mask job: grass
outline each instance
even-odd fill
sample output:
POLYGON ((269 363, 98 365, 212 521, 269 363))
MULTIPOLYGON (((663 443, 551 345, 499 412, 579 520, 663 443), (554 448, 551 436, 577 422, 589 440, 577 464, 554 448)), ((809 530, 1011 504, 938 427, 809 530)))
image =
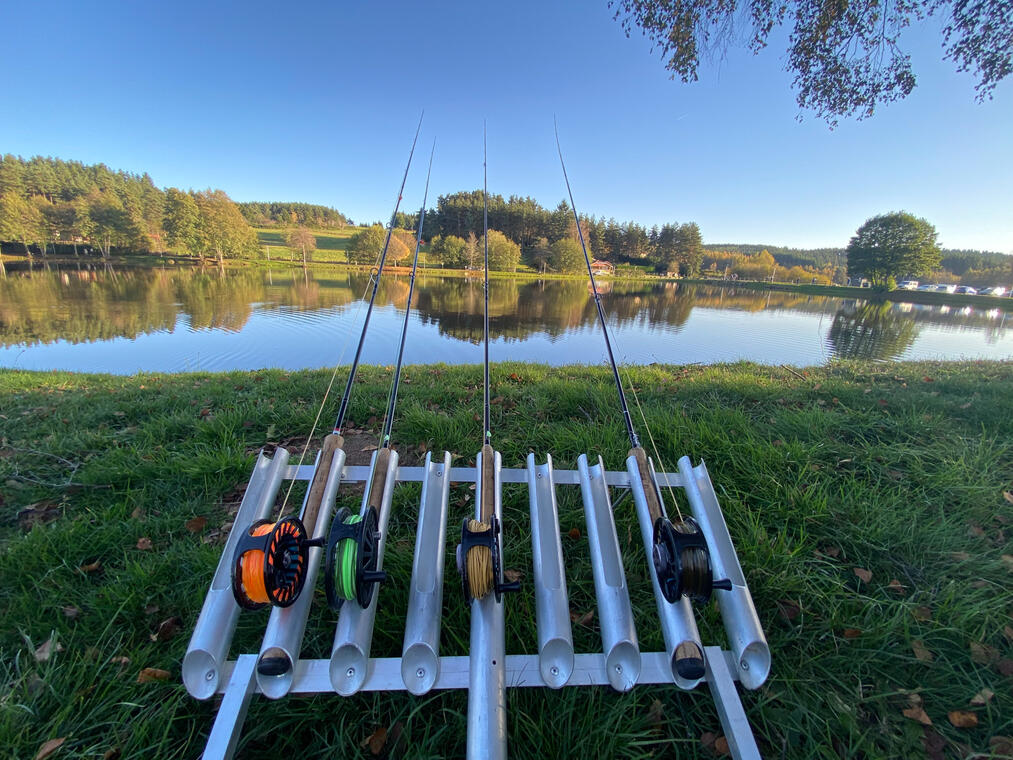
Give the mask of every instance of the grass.
MULTIPOLYGON (((764 757, 840 758, 939 757, 989 751, 990 738, 1013 734, 1010 505, 1003 496, 1013 482, 1013 363, 837 363, 803 372, 753 365, 630 368, 629 375, 667 466, 684 453, 707 462, 773 652, 773 675, 763 688, 742 696, 764 757), (975 714, 977 726, 957 729, 947 717, 955 709, 975 714), (903 716, 918 699, 932 726, 903 716), (985 688, 995 693, 983 706, 968 703, 985 688)), ((261 445, 308 433, 328 372, 270 372, 119 377, 1 370, 0 383, 0 757, 31 758, 50 739, 67 737, 55 758, 192 758, 200 754, 214 715, 214 704, 191 700, 180 683, 180 663, 253 457, 261 445), (167 670, 168 680, 137 683, 140 670, 167 670), (37 649, 51 641, 49 660, 37 661, 37 649), (192 533, 186 522, 197 516, 208 521, 192 533)), ((523 689, 508 693, 510 750, 513 757, 712 757, 701 736, 722 731, 705 687, 690 695, 671 687, 639 687, 624 696, 605 688, 523 689)), ((385 752, 398 757, 463 756, 467 694, 449 691, 416 698, 400 693, 271 701, 253 699, 238 756, 273 759, 290 754, 372 756, 362 743, 380 726, 391 730, 385 752)), ((579 453, 601 454, 610 469, 619 469, 627 447, 608 372, 600 368, 494 365, 493 438, 508 467, 521 467, 528 452, 551 453, 557 468, 572 468, 579 453)), ((409 366, 394 432, 403 463, 417 463, 423 449, 458 452, 466 463, 479 447, 480 369, 476 367, 409 366)), ((382 593, 372 654, 399 656, 420 487, 404 484, 395 495, 385 567, 392 577, 382 593)), ((507 652, 535 651, 526 490, 507 485, 504 494, 508 565, 523 572, 526 587, 507 602, 507 652)), ((584 528, 577 488, 557 488, 571 605, 576 616, 595 610, 586 539, 567 536, 584 528)), ((349 414, 365 442, 378 431, 391 370, 364 366, 349 414)), ((661 648, 642 549, 623 554, 643 651, 661 648)), ((448 545, 442 654, 466 654, 469 627, 448 545)), ((303 652, 306 657, 327 657, 334 625, 318 587, 303 652)), ((244 613, 232 652, 256 650, 266 614, 244 613)), ((596 618, 573 627, 578 652, 600 648, 596 618)), ((717 611, 709 606, 699 617, 705 642, 724 642, 717 611)), ((615 498, 619 535, 638 535, 629 501, 615 498)), ((452 488, 450 526, 471 510, 469 489, 452 488)), ((357 443, 348 453, 357 462, 368 456, 357 443)))

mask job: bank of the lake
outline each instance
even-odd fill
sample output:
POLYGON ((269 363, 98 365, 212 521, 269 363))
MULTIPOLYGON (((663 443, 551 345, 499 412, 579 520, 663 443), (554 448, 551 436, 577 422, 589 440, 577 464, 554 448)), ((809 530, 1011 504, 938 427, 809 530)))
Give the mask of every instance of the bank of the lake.
MULTIPOLYGON (((791 369, 751 365, 630 367, 629 376, 666 466, 684 453, 707 462, 773 652, 773 674, 762 690, 742 695, 764 756, 810 758, 815 756, 920 757, 928 745, 945 756, 987 751, 996 735, 1011 735, 1013 643, 1010 525, 1013 472, 1013 362, 878 364, 838 361, 821 368, 791 369)), ((190 699, 179 682, 181 659, 256 451, 265 444, 298 447, 310 429, 329 371, 117 376, 0 371, 0 662, 4 694, 0 716, 0 743, 12 757, 33 757, 47 740, 65 737, 66 757, 194 757, 200 754, 215 707, 190 699), (143 668, 166 670, 167 681, 137 682, 143 668)), ((602 688, 512 690, 508 696, 511 757, 711 757, 700 736, 722 731, 706 690, 687 695, 673 688, 641 687, 623 696, 602 688)), ((403 694, 252 702, 239 756, 274 759, 286 754, 367 756, 363 741, 381 726, 401 739, 389 756, 462 756, 467 695, 456 691, 416 699, 403 694)), ((493 439, 508 467, 522 466, 528 451, 552 455, 556 468, 572 468, 579 453, 600 454, 611 469, 619 469, 628 447, 607 370, 510 364, 493 366, 493 439)), ((417 463, 425 450, 457 452, 466 464, 480 445, 481 370, 475 366, 409 366, 393 434, 404 463, 417 463)), ((373 655, 400 655, 419 488, 405 484, 396 492, 373 655)), ((600 645, 583 516, 577 495, 560 488, 560 515, 577 651, 596 651, 600 645)), ((533 651, 535 640, 527 495, 514 485, 504 492, 508 566, 520 570, 526 589, 508 601, 508 652, 533 651)), ((352 405, 351 461, 364 462, 380 425, 391 370, 363 366, 352 405)), ((630 538, 624 559, 644 652, 662 648, 643 553, 630 538)), ((466 654, 469 618, 458 596, 451 550, 447 552, 442 654, 466 654)), ((329 652, 334 623, 318 587, 303 654, 321 658, 329 652)), ((233 652, 256 649, 266 616, 243 615, 233 652)), ((620 536, 637 535, 630 502, 615 499, 620 536)), ((452 489, 450 525, 471 511, 470 490, 452 489)), ((716 610, 708 608, 700 621, 705 641, 724 641, 716 610)))

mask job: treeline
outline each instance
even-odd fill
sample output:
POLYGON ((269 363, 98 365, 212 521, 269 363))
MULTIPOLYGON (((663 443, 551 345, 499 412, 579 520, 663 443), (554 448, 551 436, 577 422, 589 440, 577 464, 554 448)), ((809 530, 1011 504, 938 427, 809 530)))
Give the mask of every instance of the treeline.
MULTIPOLYGON (((658 272, 678 272, 685 277, 699 274, 703 251, 700 229, 695 223, 669 224, 649 229, 634 222, 622 222, 590 216, 580 216, 580 228, 591 256, 618 264, 650 265, 658 272)), ((538 270, 576 271, 583 266, 583 253, 576 261, 571 246, 557 246, 555 253, 550 249, 559 241, 580 239, 570 205, 563 200, 555 209, 549 210, 530 197, 511 196, 505 200, 502 195, 490 194, 488 200, 488 220, 490 231, 494 230, 519 247, 523 261, 538 270)), ((427 210, 422 236, 437 243, 451 239, 449 246, 444 245, 448 266, 472 265, 474 244, 483 234, 483 194, 481 190, 458 192, 439 197, 436 209, 427 210)), ((398 227, 413 230, 417 228, 418 214, 399 214, 396 221, 398 227)))
POLYGON ((322 205, 294 202, 289 203, 273 202, 240 202, 238 206, 245 219, 254 227, 281 226, 302 226, 320 229, 338 229, 352 225, 352 221, 336 209, 322 205))
POLYGON ((65 252, 79 255, 81 248, 94 249, 107 259, 113 251, 138 253, 174 251, 199 256, 229 257, 257 254, 257 237, 235 203, 222 190, 189 191, 157 189, 149 175, 112 170, 103 164, 88 165, 78 162, 36 156, 28 160, 8 154, 0 158, 0 243, 18 243, 27 255, 65 252))

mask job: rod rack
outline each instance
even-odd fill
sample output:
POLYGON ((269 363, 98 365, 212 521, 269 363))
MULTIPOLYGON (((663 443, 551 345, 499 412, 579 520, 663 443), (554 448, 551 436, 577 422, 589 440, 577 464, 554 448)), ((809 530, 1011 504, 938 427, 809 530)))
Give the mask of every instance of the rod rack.
MULTIPOLYGON (((538 653, 497 656, 491 668, 476 651, 474 635, 469 656, 439 656, 444 556, 450 483, 477 483, 478 467, 452 467, 449 452, 438 459, 427 453, 424 466, 400 467, 395 454, 376 480, 376 453, 368 466, 346 465, 341 450, 335 456, 327 491, 327 522, 341 484, 382 482, 381 530, 384 534, 395 484, 405 482, 423 483, 402 657, 370 657, 373 623, 380 587, 366 610, 347 602, 339 613, 331 659, 298 659, 312 593, 303 594, 294 608, 271 611, 260 655, 246 652, 229 661, 228 654, 239 613, 228 582, 229 559, 241 533, 270 513, 283 480, 311 481, 317 465, 289 465, 287 451, 279 448, 272 457, 260 453, 183 661, 183 680, 192 697, 222 697, 203 755, 208 760, 232 758, 238 745, 247 710, 254 693, 270 698, 327 693, 346 696, 362 691, 407 691, 420 695, 434 689, 469 689, 468 757, 506 758, 506 689, 540 687, 609 686, 622 692, 643 684, 670 684, 686 691, 706 682, 734 758, 760 758, 736 685, 757 689, 770 673, 770 652, 704 463, 693 467, 686 456, 679 460, 677 473, 651 473, 652 483, 642 483, 632 456, 625 471, 606 471, 602 462, 580 456, 575 470, 554 470, 550 456, 539 466, 531 453, 526 468, 502 468, 496 453, 497 507, 502 484, 528 484, 538 653), (732 589, 714 591, 727 636, 728 649, 702 644, 688 599, 673 604, 663 600, 651 562, 647 561, 666 651, 640 652, 608 490, 629 488, 641 527, 648 523, 644 489, 681 488, 723 575, 732 579, 732 589), (556 486, 581 487, 602 637, 601 652, 576 653, 573 649, 555 493, 556 486), (701 678, 687 682, 676 673, 674 651, 684 642, 696 642, 704 653, 705 671, 701 678), (258 658, 271 646, 285 651, 291 662, 290 671, 278 677, 257 672, 258 658)), ((473 609, 471 625, 501 626, 505 605, 490 600, 478 623, 473 609)), ((515 519, 504 530, 525 532, 515 519)), ((643 530, 645 549, 651 551, 647 530, 643 530)))

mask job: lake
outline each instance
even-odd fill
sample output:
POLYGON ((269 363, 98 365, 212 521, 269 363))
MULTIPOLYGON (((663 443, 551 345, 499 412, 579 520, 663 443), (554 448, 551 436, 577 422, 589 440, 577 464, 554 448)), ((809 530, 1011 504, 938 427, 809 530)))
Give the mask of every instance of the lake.
MULTIPOLYGON (((206 371, 275 367, 293 369, 325 367, 351 361, 365 311, 370 275, 336 268, 257 270, 111 268, 94 265, 12 273, 0 283, 0 367, 112 373, 206 371)), ((602 295, 617 358, 624 363, 715 363, 744 359, 768 364, 821 365, 836 357, 880 360, 984 358, 1013 358, 1013 316, 998 308, 928 306, 667 282, 602 281, 602 295)), ((606 355, 593 301, 586 281, 492 279, 490 287, 491 358, 553 364, 602 363, 606 355)), ((483 289, 480 277, 446 277, 430 272, 418 275, 405 356, 406 363, 481 363, 483 289)), ((393 364, 409 287, 405 272, 383 275, 363 355, 365 364, 393 364)))

